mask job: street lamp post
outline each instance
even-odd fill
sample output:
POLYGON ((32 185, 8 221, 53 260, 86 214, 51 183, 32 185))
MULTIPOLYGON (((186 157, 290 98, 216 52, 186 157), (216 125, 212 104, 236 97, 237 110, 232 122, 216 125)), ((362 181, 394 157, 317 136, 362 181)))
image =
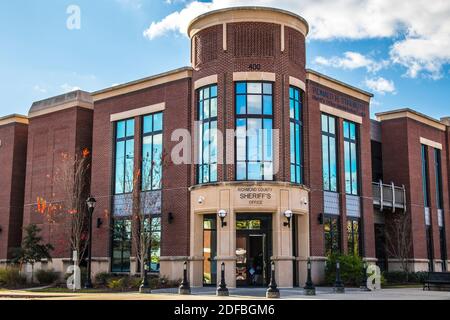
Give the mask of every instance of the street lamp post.
POLYGON ((180 295, 189 295, 191 294, 191 290, 190 285, 188 280, 187 271, 187 267, 188 263, 186 260, 183 265, 183 279, 178 291, 180 295))
POLYGON ((334 287, 334 292, 337 293, 343 293, 345 292, 345 288, 342 282, 340 274, 340 263, 338 260, 336 263, 336 279, 334 287))
POLYGON ((93 287, 91 277, 91 272, 92 250, 92 222, 93 212, 95 208, 96 202, 95 197, 94 199, 91 195, 86 201, 89 216, 88 223, 88 231, 89 235, 88 248, 88 257, 87 274, 87 278, 84 288, 89 289, 93 287))
POLYGON ((275 277, 275 263, 276 262, 272 261, 271 266, 271 277, 269 287, 266 292, 266 298, 280 298, 280 292, 278 288, 277 289, 277 285, 275 277))
POLYGON ((306 295, 311 296, 309 295, 314 295, 316 294, 316 290, 314 285, 312 281, 312 277, 311 272, 312 266, 310 258, 308 258, 307 263, 307 279, 306 284, 304 288, 305 292, 306 295))
POLYGON ((217 288, 216 295, 219 296, 229 296, 229 291, 226 285, 225 278, 225 263, 222 263, 221 266, 221 281, 219 287, 217 288))

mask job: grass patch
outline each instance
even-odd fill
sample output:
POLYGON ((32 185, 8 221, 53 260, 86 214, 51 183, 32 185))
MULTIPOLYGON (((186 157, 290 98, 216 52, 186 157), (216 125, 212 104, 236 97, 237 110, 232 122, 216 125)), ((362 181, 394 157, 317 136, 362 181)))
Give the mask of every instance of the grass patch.
POLYGON ((414 288, 422 288, 423 286, 423 284, 386 284, 381 287, 384 289, 391 289, 414 288))

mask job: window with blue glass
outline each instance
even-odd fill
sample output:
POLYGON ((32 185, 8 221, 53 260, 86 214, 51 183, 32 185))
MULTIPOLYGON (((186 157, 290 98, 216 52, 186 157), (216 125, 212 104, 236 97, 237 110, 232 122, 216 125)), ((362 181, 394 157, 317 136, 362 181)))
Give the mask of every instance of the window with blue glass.
POLYGON ((131 193, 133 189, 134 154, 134 119, 130 119, 116 122, 115 127, 115 187, 114 191, 116 195, 120 194, 131 193))
POLYGON ((130 272, 131 243, 131 220, 125 219, 116 219, 113 221, 112 244, 112 258, 111 265, 112 272, 130 272))
POLYGON ((303 180, 302 159, 302 110, 301 93, 299 89, 294 87, 290 87, 289 95, 290 105, 290 168, 291 182, 300 184, 303 180))
POLYGON ((238 82, 235 84, 236 118, 236 180, 273 180, 273 97, 272 93, 274 84, 266 82, 238 82))
POLYGON ((357 125, 354 123, 348 121, 344 121, 343 124, 344 148, 344 158, 345 180, 345 190, 347 194, 354 195, 359 195, 358 182, 358 162, 357 139, 357 125))
POLYGON ((150 245, 148 253, 147 261, 148 265, 148 270, 151 272, 160 272, 161 240, 161 215, 155 215, 145 220, 145 231, 148 235, 150 240, 150 245))
POLYGON ((429 186, 428 164, 428 149, 426 145, 421 145, 421 150, 422 170, 422 184, 424 200, 424 207, 430 207, 429 186))
POLYGON ((437 208, 439 209, 443 209, 443 199, 442 178, 441 157, 441 150, 437 149, 434 149, 435 161, 435 165, 436 185, 436 194, 437 208))
POLYGON ((163 143, 163 113, 158 113, 152 114, 143 117, 142 134, 142 178, 141 185, 142 191, 159 190, 162 186, 162 165, 163 143))
POLYGON ((217 181, 217 166, 218 162, 217 143, 217 116, 218 112, 217 107, 217 85, 212 85, 198 90, 198 120, 200 124, 199 133, 200 138, 199 141, 199 161, 197 177, 198 183, 208 183, 217 181))
MULTIPOLYGON (((435 161, 435 165, 436 187, 436 195, 437 207, 439 210, 443 210, 443 201, 442 172, 442 165, 441 150, 434 148, 435 161)), ((438 213, 441 217, 442 220, 439 225, 440 250, 441 257, 442 263, 442 270, 447 272, 447 262, 446 264, 447 259, 446 240, 444 223, 445 217, 443 213, 438 213)))
POLYGON ((322 144, 322 156, 323 178, 323 188, 325 191, 336 192, 338 191, 337 174, 337 159, 336 136, 336 119, 331 116, 326 114, 322 114, 321 118, 322 144))

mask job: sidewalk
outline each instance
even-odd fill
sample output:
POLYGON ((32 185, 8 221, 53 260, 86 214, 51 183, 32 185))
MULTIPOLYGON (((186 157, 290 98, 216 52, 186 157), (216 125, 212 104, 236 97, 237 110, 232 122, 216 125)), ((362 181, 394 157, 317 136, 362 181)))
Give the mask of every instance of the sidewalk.
MULTIPOLYGON (((140 294, 136 292, 130 293, 46 293, 26 291, 18 291, 12 290, 0 291, 0 299, 45 300, 225 300, 255 300, 265 299, 265 288, 246 288, 230 289, 230 297, 215 297, 215 288, 192 288, 192 295, 186 296, 181 296, 177 294, 177 289, 166 289, 156 290, 151 294, 140 294)), ((334 294, 332 288, 322 288, 317 288, 316 296, 305 296, 302 289, 297 288, 291 289, 281 289, 281 299, 300 300, 450 300, 450 292, 436 291, 424 291, 420 288, 385 289, 374 292, 363 292, 356 289, 347 289, 345 294, 334 294)))

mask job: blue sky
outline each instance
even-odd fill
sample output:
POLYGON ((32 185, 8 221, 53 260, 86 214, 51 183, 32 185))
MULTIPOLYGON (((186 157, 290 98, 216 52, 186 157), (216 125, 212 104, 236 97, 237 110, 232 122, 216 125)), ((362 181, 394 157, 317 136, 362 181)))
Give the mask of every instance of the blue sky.
POLYGON ((444 13, 424 12, 422 0, 412 1, 408 12, 397 13, 403 8, 391 8, 394 13, 386 14, 386 7, 379 7, 380 19, 376 10, 371 12, 373 19, 353 19, 357 15, 363 16, 369 9, 362 5, 348 13, 348 4, 356 0, 331 0, 328 7, 325 0, 318 4, 308 0, 263 0, 259 1, 227 0, 197 1, 181 0, 17 0, 0 2, 0 116, 15 113, 26 114, 33 101, 43 99, 78 88, 88 91, 93 91, 184 66, 189 65, 189 41, 183 33, 188 21, 194 16, 208 10, 227 6, 247 4, 273 5, 292 10, 308 19, 312 31, 307 44, 307 55, 308 67, 375 94, 372 113, 403 107, 410 107, 436 118, 450 115, 450 75, 449 71, 450 51, 450 30, 443 21, 450 17, 450 7, 443 2, 437 1, 444 13), (66 12, 69 5, 78 5, 81 11, 81 30, 70 30, 65 26, 69 16, 66 12), (328 11, 341 12, 348 15, 347 20, 338 20, 328 11), (422 24, 417 24, 413 19, 416 12, 420 12, 422 24))

